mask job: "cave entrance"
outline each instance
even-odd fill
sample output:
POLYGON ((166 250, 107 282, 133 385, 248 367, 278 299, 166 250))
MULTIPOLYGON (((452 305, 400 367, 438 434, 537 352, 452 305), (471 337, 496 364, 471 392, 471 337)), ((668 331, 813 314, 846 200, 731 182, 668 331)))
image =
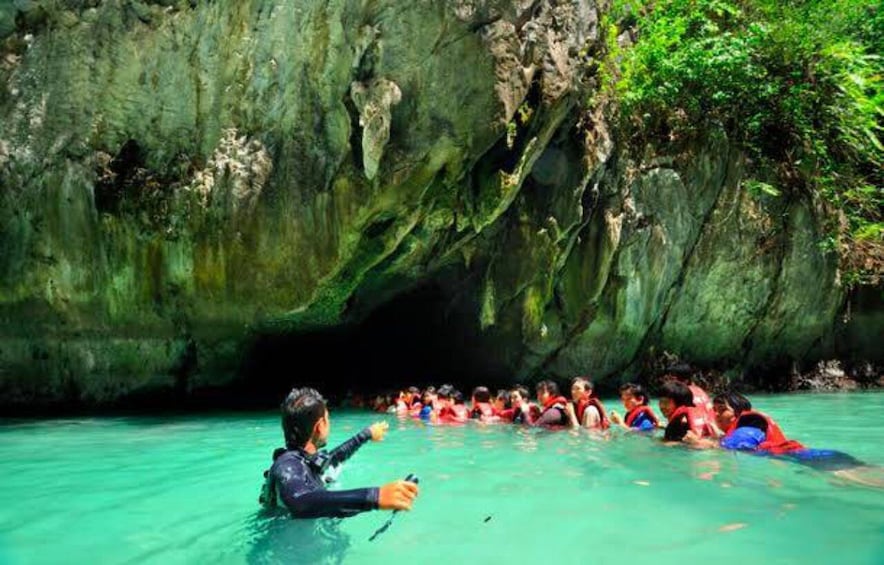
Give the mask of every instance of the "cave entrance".
POLYGON ((303 333, 262 335, 257 338, 243 368, 243 386, 251 401, 276 405, 293 386, 313 386, 334 402, 342 399, 348 391, 365 394, 396 390, 412 385, 420 387, 451 383, 467 394, 478 384, 493 386, 509 382, 509 376, 496 355, 487 355, 475 314, 471 307, 454 307, 450 296, 438 284, 426 284, 398 296, 374 310, 360 323, 339 328, 303 333))

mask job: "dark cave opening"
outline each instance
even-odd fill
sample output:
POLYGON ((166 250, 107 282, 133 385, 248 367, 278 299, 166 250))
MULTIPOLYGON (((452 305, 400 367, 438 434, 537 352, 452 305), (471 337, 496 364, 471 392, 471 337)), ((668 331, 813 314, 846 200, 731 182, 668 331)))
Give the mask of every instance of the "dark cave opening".
POLYGON ((293 386, 313 386, 333 402, 341 400, 348 391, 364 394, 392 391, 412 385, 420 387, 451 383, 468 395, 475 385, 497 386, 511 383, 511 376, 496 355, 489 355, 475 316, 468 313, 469 308, 453 306, 450 298, 438 284, 427 284, 396 297, 374 310, 361 322, 340 328, 295 334, 266 334, 257 337, 245 361, 236 394, 239 401, 254 405, 275 406, 293 386))

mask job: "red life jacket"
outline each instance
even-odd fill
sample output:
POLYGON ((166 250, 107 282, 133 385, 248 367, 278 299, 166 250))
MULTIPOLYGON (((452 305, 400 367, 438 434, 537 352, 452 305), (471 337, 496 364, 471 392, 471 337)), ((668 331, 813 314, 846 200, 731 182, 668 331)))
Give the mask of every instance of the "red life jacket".
POLYGON ((455 423, 466 422, 469 418, 469 413, 465 405, 461 404, 453 404, 442 409, 439 414, 439 419, 444 422, 450 422, 448 423, 457 422, 455 423))
POLYGON ((521 419, 516 423, 525 423, 529 424, 537 420, 541 414, 541 409, 535 404, 529 404, 529 414, 523 414, 520 407, 518 407, 506 410, 502 413, 502 417, 512 422, 516 422, 517 418, 521 419))
POLYGON ((688 386, 693 395, 694 405, 701 410, 706 421, 714 425, 715 420, 715 416, 713 408, 713 404, 707 393, 701 388, 701 387, 692 384, 688 386))
POLYGON ((715 430, 711 422, 706 419, 704 412, 701 408, 696 407, 680 406, 673 411, 669 418, 670 423, 685 414, 689 427, 698 437, 715 437, 715 430))
POLYGON ((600 416, 600 429, 608 429, 610 426, 610 422, 603 404, 596 397, 592 397, 588 398, 583 398, 577 402, 575 411, 578 421, 578 425, 582 425, 584 413, 589 406, 593 406, 597 409, 600 416))
POLYGON ((568 402, 569 401, 562 396, 557 396, 555 397, 551 396, 543 403, 543 411, 547 410, 554 407, 564 410, 568 402))
POLYGON ((765 414, 754 410, 749 410, 741 413, 738 418, 734 421, 726 432, 725 437, 730 436, 738 427, 757 427, 749 424, 748 420, 755 418, 762 418, 766 424, 767 429, 762 431, 766 433, 765 441, 758 445, 758 450, 768 452, 772 454, 777 455, 805 449, 805 446, 796 441, 787 439, 778 425, 772 418, 765 414))
POLYGON ((625 423, 628 427, 632 427, 632 424, 640 414, 646 414, 656 427, 659 422, 652 409, 646 405, 641 405, 629 411, 625 416, 625 423))
POLYGON ((423 406, 420 402, 419 402, 412 405, 409 411, 409 415, 413 417, 419 417, 423 406))
POLYGON ((566 411, 566 407, 569 401, 562 396, 555 396, 557 397, 550 396, 543 405, 543 409, 539 412, 541 416, 548 411, 555 409, 561 411, 562 425, 568 425, 569 423, 566 411))
POLYGON ((474 406, 470 414, 471 418, 486 420, 490 420, 496 416, 494 409, 490 403, 481 402, 477 402, 474 406))
POLYGON ((499 418, 503 420, 508 422, 512 422, 515 416, 516 408, 508 408, 510 409, 505 409, 498 412, 499 418))

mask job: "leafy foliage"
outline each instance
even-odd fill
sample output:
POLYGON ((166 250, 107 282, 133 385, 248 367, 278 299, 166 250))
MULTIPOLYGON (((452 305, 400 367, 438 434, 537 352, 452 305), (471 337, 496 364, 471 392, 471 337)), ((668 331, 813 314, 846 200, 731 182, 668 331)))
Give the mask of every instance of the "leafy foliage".
POLYGON ((632 34, 636 44, 608 55, 618 62, 612 89, 619 102, 623 129, 638 146, 650 141, 687 139, 715 127, 724 128, 730 138, 741 144, 751 158, 754 193, 772 196, 804 191, 822 196, 833 211, 832 236, 822 243, 840 251, 849 283, 877 283, 884 272, 884 196, 884 146, 881 141, 884 122, 884 15, 878 4, 859 0, 661 0, 654 2, 615 0, 610 17, 617 23, 607 34, 632 34))

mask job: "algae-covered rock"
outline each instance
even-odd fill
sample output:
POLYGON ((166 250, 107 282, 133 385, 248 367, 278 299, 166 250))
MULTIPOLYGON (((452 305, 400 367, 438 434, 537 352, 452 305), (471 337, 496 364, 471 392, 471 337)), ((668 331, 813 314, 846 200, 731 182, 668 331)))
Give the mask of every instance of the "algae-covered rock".
POLYGON ((4 404, 21 406, 74 400, 99 405, 152 390, 177 395, 229 383, 239 375, 253 334, 296 334, 358 323, 375 308, 417 285, 432 282, 444 289, 447 302, 437 306, 462 318, 476 350, 509 378, 584 373, 610 377, 661 346, 705 363, 744 367, 786 359, 809 359, 832 351, 831 326, 843 301, 835 264, 816 244, 823 213, 810 202, 760 203, 741 190, 741 154, 718 134, 690 147, 658 148, 641 157, 620 146, 601 109, 586 106, 598 72, 589 55, 605 46, 598 24, 604 4, 588 1, 413 1, 33 2, 0 4, 0 185, 0 388, 4 404))

